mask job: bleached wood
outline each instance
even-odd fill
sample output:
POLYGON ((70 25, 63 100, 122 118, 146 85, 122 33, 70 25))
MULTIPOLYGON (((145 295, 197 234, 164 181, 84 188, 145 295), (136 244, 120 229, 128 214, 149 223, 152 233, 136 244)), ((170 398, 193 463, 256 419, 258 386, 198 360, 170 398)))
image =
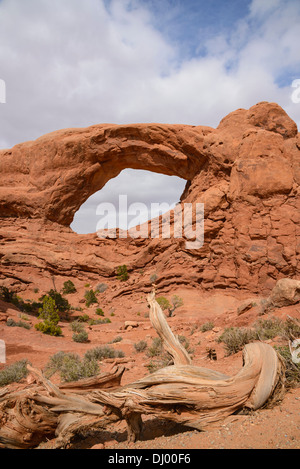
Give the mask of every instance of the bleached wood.
POLYGON ((142 415, 149 415, 187 425, 200 430, 219 423, 236 411, 245 408, 256 410, 264 405, 272 398, 281 398, 284 387, 284 367, 276 352, 269 344, 258 342, 247 344, 243 351, 243 366, 237 374, 231 377, 217 371, 193 365, 190 356, 172 332, 162 311, 155 299, 155 290, 148 297, 151 323, 161 338, 164 346, 174 360, 174 364, 127 385, 116 389, 115 386, 125 370, 114 366, 110 377, 105 375, 97 378, 59 387, 44 377, 40 371, 30 367, 28 368, 38 381, 17 392, 9 392, 9 387, 0 393, 0 447, 15 448, 27 448, 36 446, 47 437, 56 435, 56 446, 65 448, 75 435, 89 431, 107 427, 122 419, 126 420, 128 431, 128 439, 133 442, 140 437, 142 429, 142 415))

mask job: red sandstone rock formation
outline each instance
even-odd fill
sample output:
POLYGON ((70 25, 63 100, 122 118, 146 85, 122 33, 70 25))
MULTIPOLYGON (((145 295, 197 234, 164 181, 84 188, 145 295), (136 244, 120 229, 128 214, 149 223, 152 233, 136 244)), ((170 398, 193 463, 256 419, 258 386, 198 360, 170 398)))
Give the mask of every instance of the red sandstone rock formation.
POLYGON ((216 129, 199 126, 148 124, 126 125, 97 125, 84 129, 70 129, 58 131, 0 152, 0 281, 38 284, 40 278, 54 274, 80 278, 114 277, 116 265, 126 264, 132 276, 123 293, 150 286, 149 273, 157 271, 157 288, 178 285, 198 286, 202 288, 238 288, 256 292, 269 292, 279 278, 285 277, 296 278, 299 274, 300 244, 300 139, 296 125, 279 105, 262 101, 248 110, 240 109, 224 117, 216 129), (144 169, 185 178, 187 183, 181 202, 205 202, 205 242, 201 249, 187 250, 183 239, 100 239, 96 235, 77 235, 69 227, 75 213, 90 195, 101 189, 108 180, 116 176, 125 168, 144 169), (144 269, 148 278, 135 275, 137 269, 144 269))

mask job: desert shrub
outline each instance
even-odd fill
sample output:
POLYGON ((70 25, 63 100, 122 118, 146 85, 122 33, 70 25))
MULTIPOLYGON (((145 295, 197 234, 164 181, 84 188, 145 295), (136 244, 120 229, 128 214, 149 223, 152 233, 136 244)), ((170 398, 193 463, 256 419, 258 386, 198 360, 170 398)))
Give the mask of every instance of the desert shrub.
POLYGON ((296 318, 294 318, 288 317, 285 322, 284 325, 284 330, 282 334, 284 338, 285 338, 289 340, 293 340, 300 337, 300 320, 296 318))
POLYGON ((116 337, 109 342, 108 342, 109 344, 121 342, 123 340, 122 337, 118 336, 116 337))
POLYGON ((173 359, 171 355, 166 351, 164 351, 162 341, 159 337, 155 337, 152 341, 152 344, 148 347, 146 355, 151 358, 150 362, 147 366, 149 372, 152 373, 163 367, 169 366, 173 364, 173 359))
POLYGON ((258 338, 262 340, 272 339, 277 336, 281 337, 288 340, 292 340, 296 337, 300 337, 300 322, 298 319, 289 317, 284 321, 276 317, 265 319, 259 319, 254 325, 258 338))
POLYGON ((43 295, 40 299, 43 303, 45 298, 49 297, 54 300, 55 304, 56 307, 59 312, 64 313, 69 311, 71 307, 67 299, 64 298, 61 294, 56 291, 52 289, 48 292, 48 294, 47 295, 43 295))
POLYGON ((35 325, 35 328, 36 330, 52 336, 60 336, 62 335, 62 331, 60 327, 51 322, 47 320, 43 321, 45 322, 41 322, 35 325))
POLYGON ((179 335, 178 338, 179 341, 183 346, 189 354, 193 354, 194 350, 195 349, 191 349, 190 346, 189 340, 184 336, 179 335))
POLYGON ((243 349, 246 344, 254 340, 257 340, 257 333, 251 329, 245 328, 238 328, 230 327, 225 329, 224 331, 218 339, 218 342, 223 342, 228 355, 234 354, 243 349))
POLYGON ((156 273, 154 273, 150 275, 150 281, 151 283, 155 283, 158 277, 156 273))
POLYGON ((104 318, 102 319, 90 319, 88 322, 89 325, 93 325, 102 324, 111 323, 111 320, 108 318, 104 318))
POLYGON ((42 307, 39 310, 39 318, 45 320, 35 325, 35 329, 49 335, 54 336, 58 336, 62 335, 62 331, 58 324, 60 319, 57 307, 54 299, 49 296, 44 296, 43 303, 42 307))
POLYGON ((129 276, 126 265, 121 265, 117 267, 117 276, 119 280, 124 281, 128 280, 129 276))
POLYGON ((168 309, 171 308, 171 305, 168 299, 162 296, 157 298, 156 299, 156 300, 159 305, 163 311, 168 309))
POLYGON ((95 359, 91 359, 87 360, 85 359, 81 360, 77 354, 61 352, 57 353, 51 357, 44 370, 45 375, 48 379, 57 372, 59 373, 61 380, 66 382, 75 381, 97 375, 99 372, 99 365, 95 359))
POLYGON ((17 362, 11 365, 0 371, 0 387, 2 387, 14 382, 18 382, 22 379, 27 377, 28 372, 27 368, 28 360, 24 359, 22 360, 17 362))
POLYGON ((70 326, 71 330, 76 333, 79 333, 83 331, 84 329, 84 327, 82 323, 78 321, 73 321, 70 326))
POLYGON ((148 357, 153 357, 161 355, 163 351, 162 341, 159 337, 156 337, 152 339, 152 344, 148 347, 147 354, 148 357))
POLYGON ((17 322, 15 322, 12 318, 8 318, 6 324, 7 326, 12 327, 22 327, 26 329, 30 329, 31 328, 30 324, 27 323, 21 320, 17 322))
POLYGON ((69 281, 64 282, 64 285, 62 291, 63 294, 68 294, 75 293, 77 291, 75 286, 73 282, 71 280, 67 280, 69 281))
POLYGON ((209 321, 205 323, 200 327, 201 332, 205 332, 213 329, 214 327, 214 323, 210 321, 209 321))
POLYGON ((261 340, 266 340, 271 339, 282 334, 284 331, 284 322, 275 316, 274 318, 264 319, 260 319, 254 324, 254 328, 257 334, 257 337, 261 340))
POLYGON ((164 354, 159 357, 159 359, 151 359, 149 363, 146 366, 149 372, 149 373, 153 373, 158 370, 162 368, 164 368, 173 364, 173 361, 170 355, 165 352, 164 354))
POLYGON ((134 347, 137 352, 142 352, 146 350, 147 346, 147 342, 143 340, 140 341, 134 344, 134 347))
POLYGON ((4 301, 11 303, 16 296, 16 294, 6 287, 4 286, 0 286, 0 298, 4 301))
POLYGON ((107 358, 119 358, 124 357, 124 353, 120 350, 121 351, 118 351, 106 345, 104 346, 99 346, 89 350, 85 353, 85 359, 92 360, 92 359, 101 360, 107 358))
POLYGON ((88 335, 87 331, 83 330, 81 331, 73 334, 72 339, 74 342, 83 343, 87 342, 88 340, 88 335))
POLYGON ((104 293, 108 287, 105 283, 100 283, 96 286, 95 291, 98 293, 104 293))
POLYGON ((90 318, 88 315, 89 314, 84 314, 80 316, 77 319, 78 322, 88 322, 90 318))
POLYGON ((43 301, 42 307, 39 310, 39 318, 42 319, 46 320, 51 323, 55 325, 57 325, 60 319, 59 312, 55 301, 52 297, 48 296, 44 296, 43 301))
POLYGON ((98 301, 96 297, 95 292, 91 289, 86 291, 84 296, 86 301, 86 306, 88 307, 92 304, 98 303, 98 301))
POLYGON ((292 360, 291 354, 288 346, 279 346, 281 347, 274 346, 275 349, 283 361, 285 365, 285 376, 286 380, 285 385, 286 388, 292 388, 300 386, 300 364, 295 364, 292 360))
POLYGON ((104 312, 101 308, 97 308, 96 310, 96 314, 100 316, 104 316, 104 312))
POLYGON ((168 317, 172 317, 175 310, 179 307, 183 305, 183 299, 178 296, 179 295, 174 295, 171 299, 171 304, 168 299, 164 297, 160 297, 156 298, 157 303, 158 303, 163 311, 168 310, 168 317))

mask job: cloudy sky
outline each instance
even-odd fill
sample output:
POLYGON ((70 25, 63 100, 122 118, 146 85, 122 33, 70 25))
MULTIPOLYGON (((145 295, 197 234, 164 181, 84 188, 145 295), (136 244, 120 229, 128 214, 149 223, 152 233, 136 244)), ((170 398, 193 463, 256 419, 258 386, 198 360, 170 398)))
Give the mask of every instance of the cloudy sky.
MULTIPOLYGON (((6 103, 0 103, 0 148, 6 148, 27 140, 31 140, 54 130, 70 127, 83 127, 99 123, 121 124, 143 122, 175 123, 217 126, 222 117, 240 107, 248 108, 261 100, 277 101, 297 123, 300 129, 300 103, 292 99, 297 89, 292 87, 294 80, 300 79, 300 0, 0 0, 0 81, 6 85, 6 103)), ((175 178, 127 169, 118 178, 110 181, 101 192, 94 195, 76 216, 72 228, 79 232, 94 232, 97 222, 96 207, 99 202, 115 200, 117 193, 128 194, 128 201, 177 203, 186 182, 175 178), (143 197, 138 196, 143 187, 143 197)))

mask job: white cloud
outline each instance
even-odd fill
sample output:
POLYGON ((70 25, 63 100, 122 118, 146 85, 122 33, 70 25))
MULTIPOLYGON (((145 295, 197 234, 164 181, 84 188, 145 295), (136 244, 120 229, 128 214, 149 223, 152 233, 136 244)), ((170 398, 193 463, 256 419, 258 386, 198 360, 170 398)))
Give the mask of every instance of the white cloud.
MULTIPOLYGON (((0 147, 9 147, 22 141, 36 138, 43 134, 60 128, 85 126, 106 122, 114 123, 159 122, 217 126, 222 117, 241 106, 247 108, 262 100, 277 101, 300 126, 300 104, 293 103, 291 97, 294 90, 291 86, 294 79, 300 78, 299 50, 300 28, 300 4, 298 0, 252 0, 248 16, 241 18, 228 30, 221 31, 213 38, 204 36, 197 49, 207 53, 191 58, 182 57, 180 49, 155 28, 154 16, 147 7, 147 3, 136 0, 111 0, 108 10, 102 0, 1 0, 0 5, 0 78, 6 82, 6 104, 0 104, 0 147), (281 80, 285 86, 278 86, 281 80)), ((155 184, 153 176, 149 182, 149 190, 155 184)))

